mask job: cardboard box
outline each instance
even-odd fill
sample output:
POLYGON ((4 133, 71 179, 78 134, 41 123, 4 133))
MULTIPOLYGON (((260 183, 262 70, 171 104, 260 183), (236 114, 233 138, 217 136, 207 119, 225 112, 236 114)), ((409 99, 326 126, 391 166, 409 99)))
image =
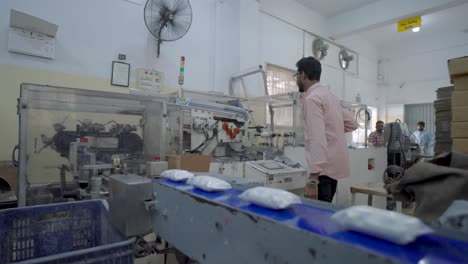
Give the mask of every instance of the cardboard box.
POLYGON ((468 122, 452 122, 451 131, 451 136, 454 138, 468 138, 468 122))
POLYGON ((440 133, 445 133, 450 132, 451 121, 441 121, 437 120, 435 123, 436 127, 436 131, 440 133))
POLYGON ((437 121, 446 121, 444 120, 452 121, 452 117, 451 115, 452 107, 450 103, 450 110, 448 111, 443 111, 437 112, 437 110, 435 114, 436 120, 437 121))
POLYGON ((439 99, 434 102, 434 106, 435 110, 436 113, 445 112, 446 112, 450 111, 451 107, 451 98, 445 98, 443 99, 439 99))
POLYGON ((452 150, 455 151, 463 153, 467 153, 468 155, 468 138, 455 138, 454 137, 453 142, 452 150))
POLYGON ((147 162, 146 164, 146 168, 147 176, 151 178, 156 177, 161 175, 161 173, 168 169, 168 162, 164 161, 154 161, 150 162, 147 162))
POLYGON ((451 79, 455 78, 455 77, 464 75, 468 75, 468 56, 464 56, 466 57, 456 58, 448 60, 448 68, 451 79))
POLYGON ((437 95, 437 99, 442 99, 449 98, 450 100, 453 90, 454 90, 453 86, 450 86, 446 87, 442 87, 437 89, 436 91, 437 95))
POLYGON ((462 76, 454 78, 453 82, 454 84, 454 90, 457 91, 468 91, 468 75, 464 76, 462 76))
POLYGON ((455 106, 453 107, 452 108, 452 121, 457 122, 464 122, 468 121, 468 106, 455 106))
POLYGON ((468 91, 454 91, 452 95, 452 107, 457 106, 468 106, 468 91))
POLYGON ((169 169, 179 169, 186 170, 192 172, 209 172, 209 170, 211 159, 211 155, 173 155, 173 156, 167 156, 168 166, 169 169))

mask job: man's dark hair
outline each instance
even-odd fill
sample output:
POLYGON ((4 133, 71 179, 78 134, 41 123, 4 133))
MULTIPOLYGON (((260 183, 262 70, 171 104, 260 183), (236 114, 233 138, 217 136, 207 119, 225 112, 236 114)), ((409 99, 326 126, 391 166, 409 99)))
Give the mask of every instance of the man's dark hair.
POLYGON ((384 124, 384 122, 380 120, 376 122, 376 125, 380 124, 384 124))
POLYGON ((300 73, 304 72, 310 81, 320 81, 321 73, 321 63, 316 59, 312 57, 308 57, 306 58, 304 57, 296 63, 297 69, 298 67, 298 72, 300 73))
POLYGON ((425 122, 421 121, 420 120, 417 124, 418 126, 422 126, 425 127, 425 122))

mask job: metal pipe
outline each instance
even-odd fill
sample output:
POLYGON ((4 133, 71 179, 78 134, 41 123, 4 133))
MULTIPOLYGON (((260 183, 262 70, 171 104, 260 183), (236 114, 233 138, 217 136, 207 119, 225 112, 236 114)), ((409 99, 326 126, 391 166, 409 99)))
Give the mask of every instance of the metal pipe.
MULTIPOLYGON (((366 116, 365 131, 365 139, 364 146, 367 147, 368 147, 368 129, 367 122, 367 118, 366 116)), ((366 105, 365 109, 365 113, 368 113, 368 108, 366 105)), ((372 120, 370 120, 369 122, 370 124, 372 120)), ((369 111, 369 115, 370 117, 370 113, 369 111)))
MULTIPOLYGON (((241 78, 241 85, 242 85, 245 97, 248 97, 247 92, 244 80, 245 79, 241 78)), ((253 112, 253 110, 251 105, 249 101, 247 100, 246 99, 246 103, 248 107, 249 112, 250 111, 253 112)), ((256 126, 257 124, 257 123, 253 114, 250 117, 253 122, 253 125, 256 126)))
POLYGON ((20 90, 20 99, 18 99, 17 108, 17 112, 19 116, 19 163, 19 167, 17 176, 18 180, 17 188, 18 200, 18 207, 22 207, 26 206, 26 201, 27 181, 26 177, 27 173, 27 165, 26 167, 27 159, 27 141, 28 113, 27 106, 25 102, 27 101, 26 95, 23 94, 23 88, 24 84, 22 84, 20 90))
POLYGON ((273 133, 274 131, 274 111, 270 104, 268 104, 268 106, 270 114, 270 125, 271 125, 270 129, 273 133))
MULTIPOLYGON (((268 108, 270 112, 270 117, 271 131, 274 132, 274 111, 272 107, 271 108, 271 103, 268 103, 268 108)), ((262 74, 264 87, 265 93, 265 95, 269 96, 269 94, 267 84, 267 79, 265 71, 262 70, 261 72, 262 74)))
POLYGON ((90 194, 92 199, 98 199, 100 196, 101 189, 102 183, 102 177, 98 177, 100 176, 96 177, 92 177, 90 181, 90 194))
POLYGON ((66 171, 68 170, 66 165, 62 165, 60 168, 60 184, 61 188, 60 193, 61 191, 61 197, 64 197, 64 193, 66 190, 66 171))
MULTIPOLYGON (((229 92, 231 96, 234 96, 233 84, 235 80, 239 79, 243 79, 245 77, 259 73, 263 73, 261 74, 265 75, 262 65, 260 65, 257 67, 259 68, 252 71, 249 71, 235 75, 231 76, 229 84, 229 92)), ((266 76, 264 79, 264 84, 266 87, 266 76)), ((247 97, 247 94, 244 96, 247 97)))
POLYGON ((277 104, 271 104, 270 107, 275 108, 277 108, 290 107, 294 105, 294 103, 281 103, 277 104))
POLYGON ((244 77, 255 74, 259 72, 263 71, 263 66, 261 65, 257 65, 257 66, 249 68, 244 70, 244 72, 240 72, 230 77, 234 79, 235 79, 244 77))
POLYGON ((297 117, 296 119, 297 113, 297 111, 302 111, 302 109, 298 109, 298 105, 299 95, 298 93, 294 93, 293 106, 293 131, 294 135, 293 139, 294 141, 293 146, 296 147, 297 147, 297 142, 296 131, 297 123, 296 125, 297 117))
POLYGON ((264 87, 265 95, 269 95, 267 84, 267 77, 265 71, 262 70, 261 72, 262 74, 264 87))
POLYGON ((303 31, 303 57, 305 57, 305 33, 306 33, 304 29, 303 31))

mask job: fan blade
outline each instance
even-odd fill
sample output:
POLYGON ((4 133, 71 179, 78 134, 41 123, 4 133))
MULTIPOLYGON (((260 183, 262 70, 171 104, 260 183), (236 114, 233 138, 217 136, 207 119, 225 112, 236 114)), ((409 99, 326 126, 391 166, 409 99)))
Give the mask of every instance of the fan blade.
POLYGON ((169 20, 165 21, 161 24, 161 25, 159 33, 159 39, 165 41, 171 41, 173 40, 171 34, 172 31, 174 30, 171 24, 171 21, 169 20))
POLYGON ((189 13, 185 15, 176 15, 173 21, 175 22, 177 26, 181 26, 188 29, 188 27, 189 29, 192 22, 192 17, 191 13, 189 13))
POLYGON ((150 29, 151 27, 151 33, 157 38, 161 40, 161 31, 164 23, 165 22, 160 20, 152 23, 150 29))
POLYGON ((177 23, 181 23, 187 25, 189 26, 187 27, 189 27, 192 21, 191 16, 189 17, 185 17, 185 20, 184 17, 176 16, 174 20, 173 21, 177 23))
POLYGON ((172 34, 174 30, 172 26, 168 23, 164 28, 162 28, 160 36, 162 40, 167 41, 172 41, 173 36, 172 35, 172 34))
POLYGON ((170 4, 167 5, 168 9, 172 12, 174 12, 178 7, 182 2, 183 4, 183 0, 182 1, 180 0, 170 0, 170 4))
POLYGON ((173 20, 171 23, 171 27, 172 29, 170 38, 171 40, 175 40, 179 38, 184 35, 183 28, 179 27, 173 20))
POLYGON ((157 15, 161 14, 160 13, 161 8, 154 7, 156 8, 149 8, 145 9, 144 13, 145 15, 146 16, 157 15))
POLYGON ((149 31, 151 31, 152 34, 156 33, 155 28, 157 28, 160 23, 160 19, 152 19, 150 20, 145 20, 145 23, 149 31))
MULTIPOLYGON (((178 4, 176 5, 175 6, 172 10, 174 13, 174 14, 178 14, 180 12, 184 10, 186 10, 191 9, 189 2, 186 0, 178 0, 178 4)), ((191 10, 190 10, 190 14, 191 12, 191 10)))
POLYGON ((155 12, 153 13, 159 14, 159 11, 165 6, 163 2, 164 1, 158 0, 148 0, 147 4, 145 6, 145 12, 148 11, 155 12))
POLYGON ((148 9, 145 9, 144 16, 147 17, 156 16, 160 16, 160 10, 162 9, 156 9, 152 10, 148 9))
POLYGON ((159 15, 159 11, 165 6, 161 5, 161 3, 155 3, 155 1, 153 0, 148 0, 148 1, 145 6, 145 15, 148 14, 155 15, 159 15))
POLYGON ((161 35, 162 38, 166 41, 172 41, 176 40, 180 38, 185 34, 187 30, 187 26, 181 26, 174 21, 170 21, 167 23, 167 27, 164 29, 162 34, 161 35))
POLYGON ((145 13, 144 17, 145 21, 150 22, 155 21, 153 20, 158 20, 162 17, 157 13, 145 13))
POLYGON ((192 23, 190 23, 186 21, 178 20, 174 20, 173 23, 174 28, 177 28, 178 33, 179 31, 183 34, 180 37, 184 35, 188 30, 191 24, 192 23))
MULTIPOLYGON (((174 19, 184 20, 188 20, 191 21, 192 19, 192 13, 188 11, 184 10, 181 11, 176 14, 175 13, 175 17, 174 19)), ((190 10, 189 8, 188 10, 190 10)))
POLYGON ((157 0, 148 0, 148 1, 145 6, 144 12, 144 16, 145 22, 149 29, 154 28, 154 23, 156 22, 157 23, 160 19, 161 1, 157 0))

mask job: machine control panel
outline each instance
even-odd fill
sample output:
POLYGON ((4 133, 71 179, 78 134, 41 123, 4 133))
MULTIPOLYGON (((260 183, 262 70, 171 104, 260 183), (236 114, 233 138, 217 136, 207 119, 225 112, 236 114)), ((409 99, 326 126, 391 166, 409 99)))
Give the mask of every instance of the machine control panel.
POLYGON ((144 90, 149 90, 159 92, 163 89, 163 73, 158 71, 151 70, 140 68, 136 70, 137 75, 136 84, 136 88, 144 90))

